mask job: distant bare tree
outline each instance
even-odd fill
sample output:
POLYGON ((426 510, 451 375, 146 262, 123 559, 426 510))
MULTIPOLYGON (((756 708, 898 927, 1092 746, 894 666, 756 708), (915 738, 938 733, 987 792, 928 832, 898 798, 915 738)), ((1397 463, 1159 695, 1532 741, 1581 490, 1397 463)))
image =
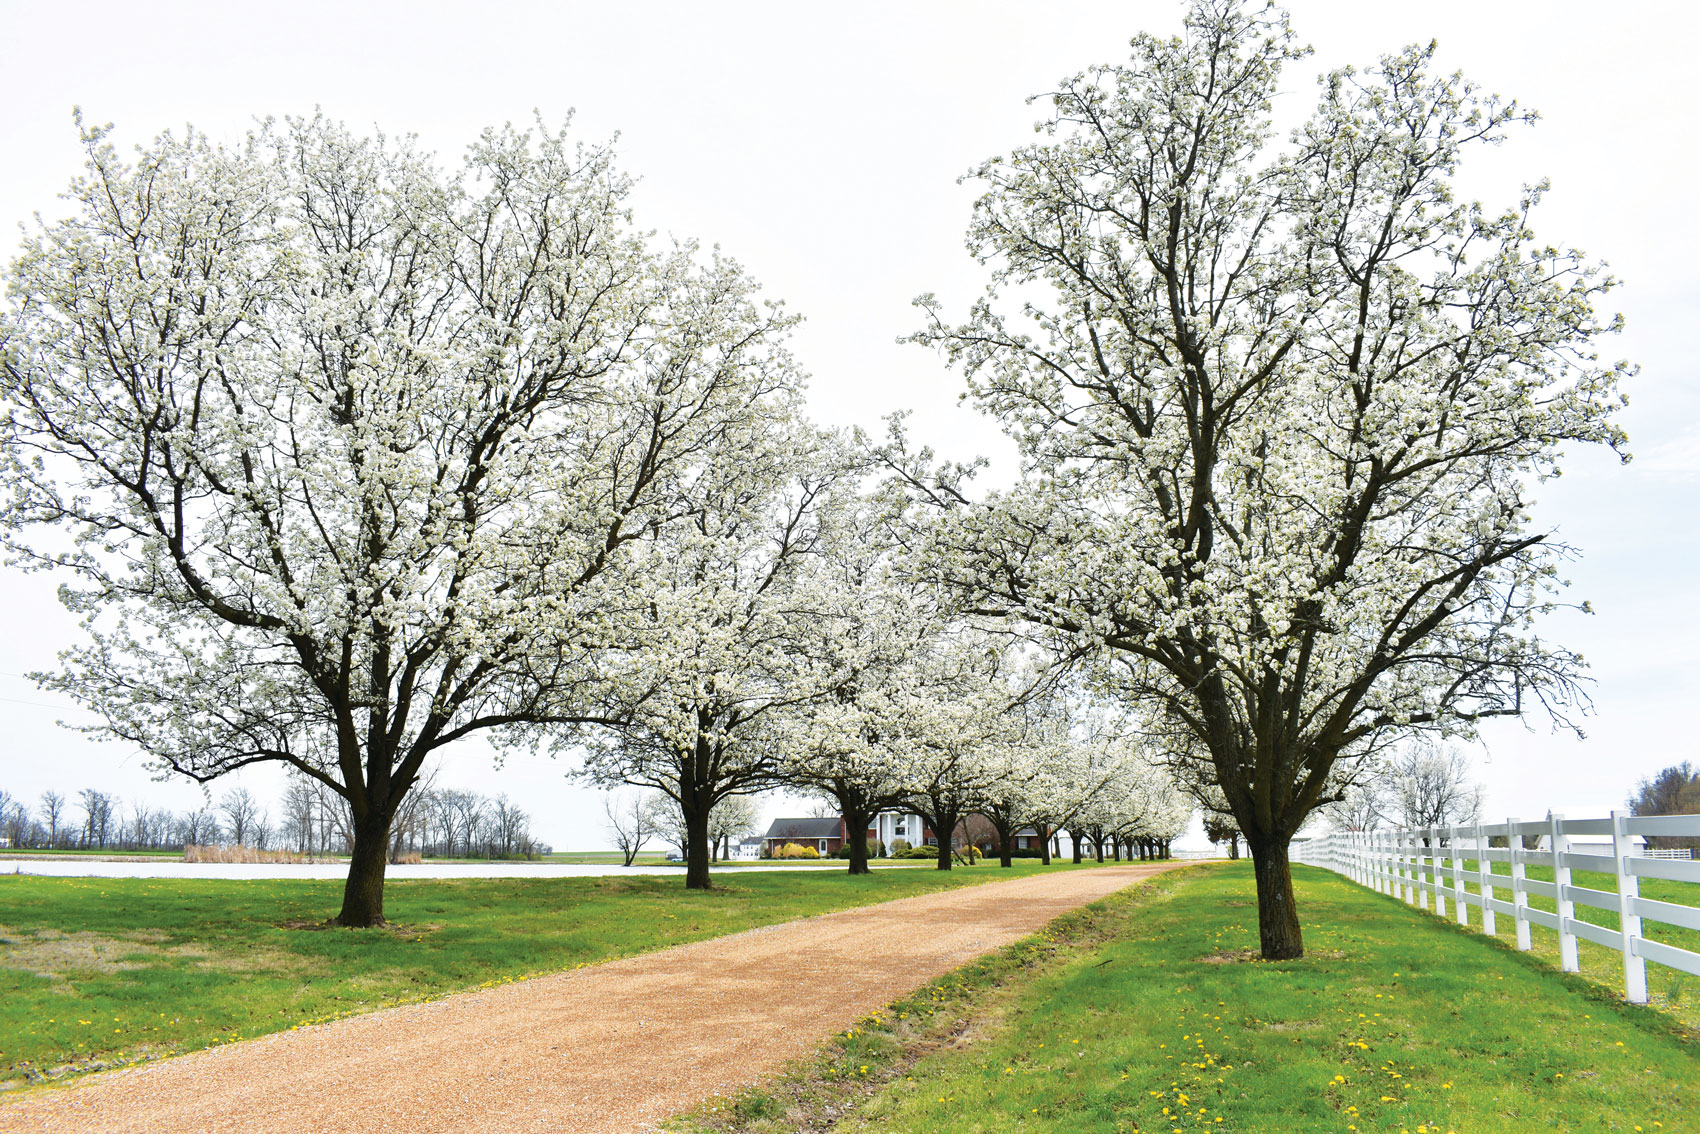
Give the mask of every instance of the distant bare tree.
POLYGON ((83 845, 104 848, 107 843, 114 797, 95 789, 83 789, 78 796, 85 815, 83 839, 83 845))
MULTIPOLYGON (((447 807, 453 823, 452 831, 457 832, 462 853, 469 857, 476 853, 474 843, 484 817, 485 800, 476 793, 462 790, 446 790, 439 793, 447 807)), ((451 839, 451 855, 453 852, 453 840, 451 839)))
POLYGON ((496 851, 502 857, 530 854, 533 845, 529 830, 529 815, 502 793, 487 805, 490 831, 496 851))
POLYGON ((1393 801, 1388 798, 1388 785, 1384 777, 1356 784, 1346 790, 1342 799, 1325 809, 1337 828, 1349 832, 1360 832, 1372 830, 1387 817, 1387 813, 1393 801))
POLYGON ((129 841, 133 849, 142 849, 150 847, 154 841, 155 814, 140 800, 132 802, 129 841))
POLYGON ((333 847, 340 853, 352 848, 354 841, 354 821, 350 803, 344 796, 324 784, 314 781, 314 787, 318 805, 318 819, 319 855, 330 854, 333 847))
POLYGON ((64 816, 65 798, 56 791, 47 791, 42 794, 40 808, 41 815, 47 826, 48 847, 57 847, 60 833, 60 825, 64 816))
POLYGON ((688 858, 688 831, 683 812, 675 800, 656 792, 648 797, 649 822, 657 837, 676 849, 681 860, 688 858))
POLYGON ((218 808, 225 816, 232 841, 239 846, 245 845, 251 828, 259 818, 259 805, 247 788, 236 788, 223 795, 218 808))
POLYGON ((248 832, 250 845, 259 850, 269 849, 272 843, 274 832, 268 813, 263 807, 259 807, 255 816, 250 825, 248 832))
POLYGON ((392 827, 390 859, 397 862, 403 854, 422 849, 428 841, 428 831, 438 770, 435 765, 429 765, 420 773, 415 791, 406 797, 398 808, 392 827))
POLYGON ((604 809, 607 828, 623 856, 623 866, 631 866, 642 847, 656 835, 652 822, 652 798, 640 792, 626 797, 611 792, 605 800, 604 809))
POLYGON ((315 843, 315 822, 317 811, 317 800, 311 784, 303 779, 293 777, 285 789, 280 808, 279 831, 282 840, 300 854, 311 854, 315 843))
POLYGON ((996 847, 998 835, 995 826, 983 815, 974 813, 963 818, 957 826, 951 845, 958 861, 968 865, 973 863, 971 848, 977 848, 984 853, 996 847))
POLYGON ((184 814, 180 822, 181 841, 185 844, 206 845, 218 842, 221 834, 216 814, 209 808, 204 806, 184 814))
POLYGON ((445 798, 446 792, 439 789, 431 792, 426 802, 424 824, 428 834, 425 842, 434 847, 437 854, 448 857, 452 854, 453 834, 455 825, 453 809, 445 798))
POLYGON ((0 837, 4 837, 8 846, 21 847, 28 843, 32 823, 29 810, 20 802, 0 790, 0 837))
POLYGON ((1473 822, 1478 816, 1483 802, 1483 789, 1471 780, 1470 760, 1465 752, 1452 746, 1420 743, 1411 746, 1393 759, 1390 766, 1389 793, 1404 825, 1413 829, 1473 822))

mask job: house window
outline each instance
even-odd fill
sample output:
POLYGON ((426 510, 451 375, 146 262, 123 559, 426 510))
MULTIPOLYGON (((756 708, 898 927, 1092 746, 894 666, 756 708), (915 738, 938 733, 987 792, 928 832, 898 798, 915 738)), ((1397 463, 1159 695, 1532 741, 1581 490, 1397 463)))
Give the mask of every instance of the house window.
POLYGON ((903 837, 906 833, 906 828, 905 821, 900 818, 896 823, 894 830, 895 837, 903 837))

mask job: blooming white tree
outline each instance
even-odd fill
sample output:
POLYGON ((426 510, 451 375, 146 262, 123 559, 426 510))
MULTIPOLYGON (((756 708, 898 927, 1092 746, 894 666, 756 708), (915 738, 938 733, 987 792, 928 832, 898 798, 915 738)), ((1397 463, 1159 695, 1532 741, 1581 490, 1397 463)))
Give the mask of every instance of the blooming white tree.
POLYGON ((815 617, 799 629, 808 636, 807 650, 826 680, 818 682, 823 694, 800 702, 784 719, 785 780, 790 786, 829 798, 845 823, 849 873, 869 872, 867 830, 879 812, 903 804, 909 789, 913 758, 906 715, 914 705, 908 695, 918 679, 915 667, 948 628, 930 592, 903 572, 887 494, 877 493, 857 499, 846 513, 833 549, 814 564, 815 617))
POLYGON ((1074 766, 1070 761, 1069 720, 1064 700, 1044 684, 1041 675, 1028 672, 1017 688, 1010 689, 1010 706, 1000 714, 999 728, 985 739, 986 785, 977 809, 996 832, 1001 867, 1011 867, 1016 833, 1031 822, 1045 846, 1044 856, 1048 862, 1049 825, 1040 814, 1058 784, 1074 766))
POLYGON ((998 749, 1010 734, 1011 680, 1022 668, 1021 651, 1002 639, 960 622, 950 623, 915 655, 895 685, 892 696, 903 761, 905 806, 923 819, 939 841, 938 869, 951 870, 952 851, 960 822, 984 808, 990 795, 1011 771, 998 749))
POLYGON ((96 730, 135 744, 165 767, 203 782, 258 761, 288 764, 348 802, 353 856, 338 922, 358 927, 381 923, 386 841, 395 813, 433 752, 480 731, 505 744, 607 718, 594 657, 624 642, 644 584, 625 564, 631 543, 679 521, 730 466, 710 457, 795 394, 783 311, 758 303, 738 266, 687 247, 656 254, 629 221, 626 180, 605 147, 572 145, 563 132, 486 131, 451 177, 404 141, 364 139, 321 117, 260 126, 236 147, 166 134, 124 161, 100 129, 86 130, 87 170, 68 190, 65 220, 41 226, 11 266, 0 338, 5 543, 25 563, 70 574, 61 594, 90 632, 49 681, 104 718, 96 730))
POLYGON ((1154 857, 1166 850, 1166 844, 1184 830, 1194 810, 1155 753, 1124 723, 1101 734, 1095 745, 1084 749, 1092 755, 1086 766, 1092 776, 1090 793, 1078 796, 1068 826, 1074 843, 1075 861, 1079 862, 1088 843, 1095 857, 1102 861, 1107 848, 1143 851, 1141 857, 1154 857))
POLYGON ((1534 620, 1554 603, 1563 548, 1530 519, 1530 486, 1554 472, 1564 443, 1620 444, 1618 379, 1628 368, 1598 361, 1597 342, 1617 325, 1593 309, 1612 281, 1571 250, 1536 240, 1529 223, 1541 186, 1501 213, 1455 199, 1452 184, 1461 159, 1530 116, 1431 66, 1432 44, 1326 75, 1316 111, 1281 150, 1269 152, 1271 103, 1282 66, 1301 56, 1280 9, 1230 0, 1194 0, 1180 37, 1137 36, 1131 61, 1067 78, 1051 95, 1040 141, 985 163, 968 243, 992 272, 988 294, 955 326, 925 297, 931 321, 918 340, 939 346, 967 376, 970 396, 1020 443, 1025 477, 1017 488, 955 512, 937 543, 940 572, 971 595, 971 608, 1048 627, 1060 652, 1097 664, 1102 686, 1187 728, 1255 857, 1263 956, 1299 957, 1303 945, 1290 885, 1287 843, 1313 809, 1338 794, 1336 768, 1416 727, 1468 733, 1473 721, 1543 703, 1561 716, 1578 702, 1579 658, 1536 638, 1534 620))
POLYGON ((733 844, 758 831, 761 817, 756 798, 748 795, 732 795, 722 798, 710 814, 709 831, 712 855, 723 859, 731 857, 733 844))
POLYGON ((630 867, 642 849, 657 833, 653 815, 653 796, 642 793, 627 795, 611 792, 604 801, 605 830, 613 840, 622 857, 622 865, 630 867))
POLYGON ((630 783, 663 792, 678 804, 685 830, 687 888, 709 887, 710 815, 727 796, 760 792, 781 783, 785 772, 785 716, 830 691, 839 675, 834 660, 811 649, 830 610, 816 582, 821 558, 829 553, 855 488, 855 468, 839 440, 808 425, 788 409, 750 417, 717 456, 719 490, 698 493, 682 523, 666 528, 633 552, 646 581, 644 608, 633 623, 628 648, 603 655, 602 675, 614 691, 622 724, 607 741, 589 747, 583 773, 599 783, 630 783))

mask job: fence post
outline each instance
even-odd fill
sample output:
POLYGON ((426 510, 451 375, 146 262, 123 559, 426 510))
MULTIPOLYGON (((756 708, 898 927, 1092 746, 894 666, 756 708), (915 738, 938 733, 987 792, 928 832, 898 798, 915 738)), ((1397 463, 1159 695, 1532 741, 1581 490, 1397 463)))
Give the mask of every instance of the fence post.
POLYGON ((1431 861, 1431 870, 1436 903, 1435 911, 1438 916, 1445 917, 1447 912, 1447 900, 1444 890, 1442 843, 1440 828, 1431 826, 1430 833, 1429 846, 1432 852, 1431 861))
POLYGON ((1439 828, 1431 827, 1426 829, 1427 835, 1425 849, 1430 852, 1426 863, 1428 876, 1434 893, 1436 916, 1446 917, 1446 900, 1443 890, 1441 843, 1439 828))
POLYGON ((1627 828, 1628 813, 1620 810, 1611 812, 1614 868, 1619 899, 1620 929, 1625 975, 1625 995, 1628 1002, 1642 1004, 1648 1001, 1645 960, 1635 952, 1635 944, 1642 934, 1641 919, 1635 909, 1639 886, 1637 875, 1629 873, 1625 859, 1631 855, 1632 846, 1627 828))
POLYGON ((1549 824, 1551 832, 1551 847, 1559 929, 1561 969, 1566 972, 1579 972, 1579 962, 1576 936, 1567 929, 1567 922, 1574 920, 1574 903, 1565 896, 1571 882, 1571 871, 1561 860, 1568 851, 1569 838, 1562 833, 1563 815, 1549 811, 1549 824))
POLYGON ((1478 885, 1482 900, 1482 931, 1489 936, 1495 936, 1496 930, 1495 914, 1490 905, 1494 896, 1492 883, 1489 879, 1492 864, 1486 857, 1488 846, 1488 837, 1484 835, 1481 824, 1477 823, 1474 828, 1474 838, 1477 854, 1478 885))
POLYGON ((1455 825, 1449 828, 1448 847, 1451 857, 1453 888, 1453 896, 1457 921, 1460 926, 1469 926, 1469 903, 1462 897, 1466 891, 1463 876, 1463 866, 1459 851, 1459 827, 1455 825))
POLYGON ((1412 870, 1409 831, 1401 827, 1395 834, 1396 844, 1396 864, 1399 881, 1400 897, 1409 905, 1416 905, 1416 893, 1411 884, 1412 870))
POLYGON ((1430 849, 1424 830, 1420 829, 1413 833, 1413 849, 1415 857, 1415 870, 1418 888, 1417 893, 1419 907, 1425 911, 1429 909, 1429 893, 1425 886, 1429 879, 1429 871, 1430 867, 1428 853, 1430 849))
POLYGON ((1514 831, 1519 821, 1515 816, 1507 819, 1508 831, 1508 845, 1511 850, 1511 873, 1517 949, 1523 951, 1531 951, 1530 925, 1525 913, 1527 906, 1527 893, 1525 889, 1526 869, 1519 856, 1522 850, 1520 835, 1514 831))

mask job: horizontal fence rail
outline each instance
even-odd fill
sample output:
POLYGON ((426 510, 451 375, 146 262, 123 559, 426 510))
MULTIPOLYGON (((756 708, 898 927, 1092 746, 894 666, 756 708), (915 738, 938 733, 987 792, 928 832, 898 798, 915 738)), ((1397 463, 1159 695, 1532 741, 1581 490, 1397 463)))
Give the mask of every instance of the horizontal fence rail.
POLYGON ((1646 836, 1700 838, 1700 815, 1638 817, 1616 810, 1609 818, 1568 819, 1557 813, 1535 822, 1511 818, 1505 823, 1338 833, 1292 844, 1292 860, 1332 869, 1368 887, 1411 904, 1447 917, 1449 901, 1458 925, 1471 925, 1470 909, 1479 911, 1482 932, 1495 936, 1498 916, 1514 918, 1517 949, 1530 950, 1532 926, 1557 933, 1562 970, 1579 971, 1578 938, 1621 952, 1626 1000, 1647 1003, 1647 962, 1700 976, 1700 953, 1645 936, 1645 923, 1700 931, 1700 862, 1643 849, 1646 836), (1641 897, 1642 878, 1692 884, 1672 894, 1678 902, 1641 897), (1576 885, 1575 870, 1611 875, 1616 886, 1612 891, 1576 885), (1616 914, 1617 929, 1576 917, 1578 904, 1616 914), (1527 877, 1530 866, 1551 870, 1552 881, 1527 877), (1552 903, 1553 911, 1530 906, 1531 895, 1552 903))

